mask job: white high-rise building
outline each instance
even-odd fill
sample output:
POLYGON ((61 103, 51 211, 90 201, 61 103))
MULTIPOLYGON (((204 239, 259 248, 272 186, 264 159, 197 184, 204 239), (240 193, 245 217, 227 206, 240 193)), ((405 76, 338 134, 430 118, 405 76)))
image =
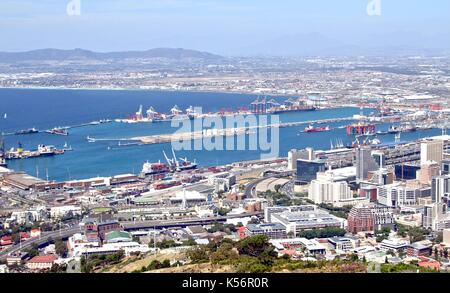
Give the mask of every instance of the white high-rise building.
POLYGON ((442 163, 443 157, 443 141, 441 140, 426 140, 421 143, 421 165, 425 165, 426 163, 430 161, 438 163, 439 165, 442 163))
POLYGON ((323 203, 336 205, 341 203, 342 201, 351 200, 353 199, 353 194, 351 190, 346 181, 335 181, 334 177, 332 172, 326 172, 317 174, 317 179, 313 180, 310 185, 308 194, 308 198, 316 203, 314 204, 319 204, 323 203))
POLYGON ((403 206, 407 206, 416 205, 418 201, 420 194, 420 190, 416 188, 407 186, 402 183, 396 183, 380 186, 377 189, 378 199, 379 203, 385 206, 393 208, 398 208, 403 206))

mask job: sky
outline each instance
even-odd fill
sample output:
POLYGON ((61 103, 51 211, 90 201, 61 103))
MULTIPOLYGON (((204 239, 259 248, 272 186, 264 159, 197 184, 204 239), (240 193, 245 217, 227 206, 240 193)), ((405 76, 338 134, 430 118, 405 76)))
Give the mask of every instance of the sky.
POLYGON ((450 0, 420 0, 0 0, 0 51, 23 51, 45 48, 71 49, 80 48, 102 52, 132 50, 145 50, 158 47, 171 47, 193 49, 226 55, 249 55, 266 51, 279 52, 301 52, 303 47, 314 42, 317 47, 335 45, 339 47, 398 46, 448 48, 450 41, 450 0), (374 1, 381 3, 380 15, 368 15, 367 6, 374 1), (80 15, 69 15, 78 14, 76 8, 67 13, 67 6, 75 2, 80 2, 80 15))

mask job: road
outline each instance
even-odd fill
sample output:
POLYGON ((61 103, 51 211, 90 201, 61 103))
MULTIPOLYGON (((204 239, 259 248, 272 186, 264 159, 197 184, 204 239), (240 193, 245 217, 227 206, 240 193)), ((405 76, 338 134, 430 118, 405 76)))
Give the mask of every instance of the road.
POLYGON ((246 198, 255 198, 257 197, 254 191, 257 185, 263 181, 267 179, 276 178, 281 178, 289 175, 293 172, 291 171, 286 171, 285 173, 277 174, 270 175, 256 180, 246 185, 244 192, 246 198))
MULTIPOLYGON (((125 222, 121 222, 121 224, 125 230, 135 230, 153 228, 159 228, 182 227, 197 225, 204 225, 219 222, 224 222, 228 219, 245 217, 258 216, 262 215, 262 212, 254 212, 245 214, 229 216, 224 216, 205 218, 199 218, 179 220, 157 221, 147 221, 125 222)), ((4 259, 10 253, 31 248, 32 244, 42 245, 48 242, 47 239, 50 237, 54 239, 61 238, 67 238, 81 231, 78 225, 75 226, 55 231, 45 232, 38 238, 34 238, 24 241, 20 244, 14 245, 4 250, 0 251, 0 259, 4 259)))
POLYGON ((294 180, 292 180, 282 186, 280 189, 280 193, 281 193, 287 196, 291 199, 293 199, 295 197, 294 186, 294 180))
POLYGON ((54 239, 61 238, 67 238, 81 231, 77 225, 76 227, 70 227, 72 228, 61 229, 61 233, 58 229, 57 231, 43 232, 40 237, 32 238, 22 242, 21 244, 17 244, 10 247, 4 250, 0 251, 0 259, 6 258, 7 254, 15 252, 22 250, 31 248, 32 244, 42 245, 42 244, 46 243, 48 238, 50 237, 54 239))

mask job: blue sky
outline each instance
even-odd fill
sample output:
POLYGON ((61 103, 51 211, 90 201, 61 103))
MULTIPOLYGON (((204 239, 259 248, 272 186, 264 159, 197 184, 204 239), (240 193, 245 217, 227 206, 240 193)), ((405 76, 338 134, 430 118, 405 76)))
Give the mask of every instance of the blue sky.
POLYGON ((367 16, 366 7, 371 0, 201 0, 81 0, 81 16, 67 16, 66 7, 70 0, 0 0, 0 36, 4 39, 0 43, 0 51, 20 51, 49 47, 65 49, 82 48, 99 51, 136 50, 143 50, 156 47, 179 47, 203 50, 223 54, 249 54, 254 49, 269 43, 308 34, 317 34, 338 42, 354 45, 364 45, 371 42, 384 43, 395 42, 404 37, 404 41, 410 43, 423 43, 423 37, 434 46, 441 46, 441 40, 450 36, 450 0, 381 0, 381 16, 367 16))

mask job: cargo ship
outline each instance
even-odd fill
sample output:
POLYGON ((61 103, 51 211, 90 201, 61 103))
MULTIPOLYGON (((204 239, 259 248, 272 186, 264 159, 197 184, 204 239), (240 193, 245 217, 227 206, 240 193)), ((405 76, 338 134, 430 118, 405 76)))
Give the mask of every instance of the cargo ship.
POLYGON ((49 145, 49 146, 42 145, 38 145, 38 146, 37 150, 24 150, 22 145, 20 142, 17 149, 12 148, 4 154, 4 158, 7 160, 24 159, 42 157, 47 157, 64 154, 66 150, 58 149, 54 146, 49 145))
POLYGON ((319 127, 315 127, 311 125, 310 125, 304 129, 304 132, 308 133, 312 133, 325 132, 330 131, 330 127, 328 126, 319 127))
POLYGON ((310 106, 298 107, 285 107, 281 106, 280 108, 277 108, 269 110, 268 113, 272 114, 276 114, 291 113, 300 112, 315 111, 318 109, 315 107, 310 106))
POLYGON ((391 125, 388 130, 388 134, 395 134, 402 133, 413 132, 417 131, 417 129, 416 127, 412 125, 407 125, 399 126, 391 125))
POLYGON ((142 174, 147 175, 151 175, 162 174, 170 172, 170 168, 167 165, 160 162, 156 163, 153 163, 145 162, 142 169, 142 174))
POLYGON ((197 169, 198 166, 196 162, 191 162, 186 158, 182 158, 178 159, 175 154, 174 150, 172 149, 173 158, 169 158, 163 150, 163 154, 168 164, 161 163, 160 161, 156 163, 144 162, 141 173, 143 175, 154 175, 163 174, 193 170, 197 169))

